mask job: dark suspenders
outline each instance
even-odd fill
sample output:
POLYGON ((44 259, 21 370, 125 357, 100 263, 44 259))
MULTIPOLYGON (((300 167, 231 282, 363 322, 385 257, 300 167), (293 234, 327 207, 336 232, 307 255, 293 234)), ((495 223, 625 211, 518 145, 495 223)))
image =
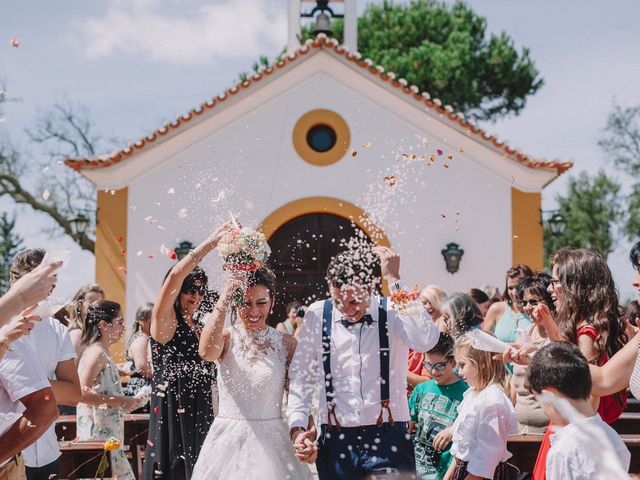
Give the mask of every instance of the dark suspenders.
MULTIPOLYGON (((389 386, 389 366, 390 354, 387 320, 387 298, 383 297, 380 302, 378 315, 379 353, 380 359, 380 387, 381 411, 376 423, 380 427, 383 423, 383 410, 387 409, 389 421, 393 425, 393 419, 389 405, 390 401, 389 386)), ((325 384, 327 411, 328 427, 330 428, 335 424, 336 428, 340 428, 340 424, 335 413, 335 394, 333 388, 331 369, 331 344, 332 314, 333 306, 332 301, 329 299, 324 301, 323 312, 322 351, 323 367, 325 378, 325 384)))

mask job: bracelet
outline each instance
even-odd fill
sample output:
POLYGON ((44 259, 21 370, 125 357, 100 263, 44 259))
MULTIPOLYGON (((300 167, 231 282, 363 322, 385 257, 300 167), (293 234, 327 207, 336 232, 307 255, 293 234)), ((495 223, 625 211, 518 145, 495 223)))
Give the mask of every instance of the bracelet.
POLYGON ((202 261, 202 257, 199 257, 193 249, 190 249, 188 253, 197 263, 200 263, 202 261))

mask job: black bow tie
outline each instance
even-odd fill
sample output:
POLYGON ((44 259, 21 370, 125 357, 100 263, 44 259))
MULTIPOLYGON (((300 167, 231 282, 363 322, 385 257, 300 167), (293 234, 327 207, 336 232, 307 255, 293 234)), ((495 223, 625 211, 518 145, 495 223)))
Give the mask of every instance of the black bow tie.
POLYGON ((344 318, 339 321, 346 327, 348 327, 363 323, 367 325, 368 326, 372 324, 373 320, 372 316, 369 314, 365 314, 362 318, 355 322, 353 322, 349 321, 344 318))

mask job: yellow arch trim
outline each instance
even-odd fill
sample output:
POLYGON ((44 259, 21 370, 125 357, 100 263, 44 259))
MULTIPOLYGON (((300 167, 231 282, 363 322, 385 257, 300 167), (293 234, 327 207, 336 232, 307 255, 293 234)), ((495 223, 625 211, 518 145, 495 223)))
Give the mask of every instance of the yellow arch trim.
POLYGON ((330 197, 307 197, 290 202, 282 206, 273 212, 262 221, 260 228, 268 240, 277 230, 290 221, 304 215, 316 213, 329 213, 346 219, 352 221, 371 238, 376 245, 386 246, 391 247, 389 239, 382 229, 376 225, 369 218, 367 213, 356 205, 346 201, 330 197))
POLYGON ((304 160, 309 163, 316 166, 328 166, 340 160, 347 152, 351 141, 349 128, 345 120, 337 113, 333 111, 325 109, 317 109, 308 112, 301 117, 294 126, 292 137, 294 147, 299 156, 304 160), (325 152, 317 152, 310 147, 307 142, 307 133, 313 127, 321 124, 330 126, 336 132, 336 143, 331 149, 325 152))
MULTIPOLYGON (((277 230, 290 221, 304 215, 316 213, 329 213, 352 221, 369 236, 372 241, 377 245, 390 247, 391 243, 384 231, 373 222, 365 211, 350 202, 330 197, 307 197, 290 202, 280 207, 265 218, 261 223, 260 228, 268 240, 277 230)), ((389 295, 389 290, 386 281, 383 277, 381 287, 384 295, 389 295)))

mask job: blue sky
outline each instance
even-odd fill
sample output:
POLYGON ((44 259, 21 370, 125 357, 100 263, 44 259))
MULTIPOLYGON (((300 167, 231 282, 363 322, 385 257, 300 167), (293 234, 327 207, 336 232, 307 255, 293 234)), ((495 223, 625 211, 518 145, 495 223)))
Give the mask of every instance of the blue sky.
MULTIPOLYGON (((126 142, 135 140, 234 84, 240 71, 247 70, 261 53, 274 57, 286 43, 286 0, 60 0, 52 3, 33 0, 0 0, 0 76, 14 101, 6 105, 0 125, 0 134, 19 144, 25 144, 24 129, 32 125, 38 111, 64 98, 88 106, 97 132, 126 142), (21 42, 18 48, 10 46, 13 35, 21 42)), ((601 167, 614 172, 596 145, 614 100, 624 105, 640 105, 640 57, 636 48, 640 43, 640 3, 634 0, 607 2, 588 0, 538 1, 496 0, 475 0, 468 2, 478 14, 486 17, 490 32, 507 31, 518 48, 528 47, 545 81, 545 86, 530 100, 521 116, 483 125, 485 129, 532 155, 553 159, 569 159, 575 161, 574 173, 584 170, 594 172, 601 167)), ((47 245, 74 248, 73 277, 61 280, 61 293, 70 293, 79 283, 93 279, 92 256, 79 251, 68 238, 50 238, 41 231, 51 225, 47 218, 20 208, 19 226, 28 246, 47 245)), ((623 298, 629 298, 631 270, 626 259, 629 243, 622 240, 609 259, 623 298)), ((553 194, 564 190, 567 178, 561 178, 544 191, 544 208, 553 208, 553 194)), ((0 210, 14 209, 8 199, 0 199, 0 210)), ((368 2, 360 1, 359 10, 368 2)))

